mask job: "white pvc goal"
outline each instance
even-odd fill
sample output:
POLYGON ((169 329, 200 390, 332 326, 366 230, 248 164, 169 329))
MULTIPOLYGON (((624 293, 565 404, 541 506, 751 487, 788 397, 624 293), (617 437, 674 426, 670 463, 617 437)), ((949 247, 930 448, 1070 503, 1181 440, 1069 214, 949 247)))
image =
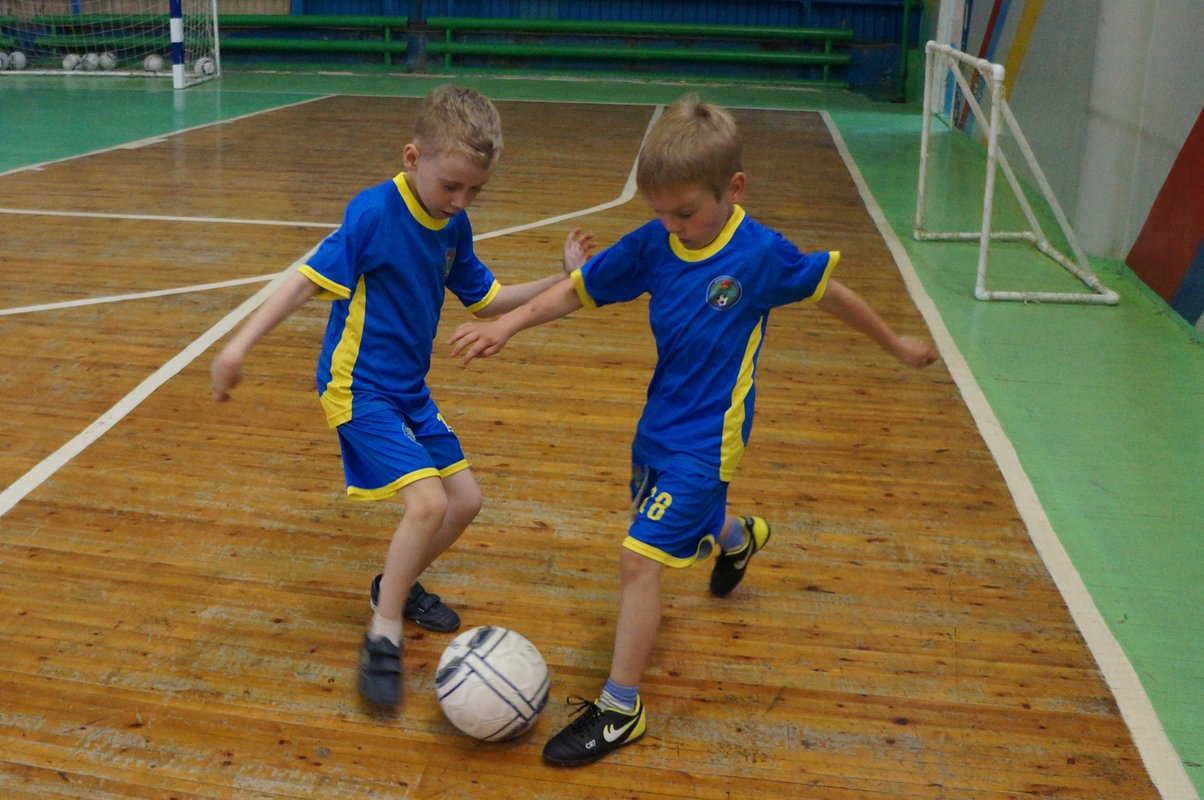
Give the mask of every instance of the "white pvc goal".
POLYGON ((1004 67, 936 42, 927 42, 920 161, 914 237, 922 241, 979 241, 975 297, 981 300, 998 300, 1117 304, 1120 297, 1097 279, 1004 95, 1004 67), (931 132, 934 121, 943 114, 951 132, 972 115, 986 143, 986 168, 980 229, 973 231, 935 231, 928 228, 931 132), (987 287, 988 268, 992 241, 1027 241, 1079 279, 1090 290, 1085 292, 1039 291, 997 291, 987 287), (1012 138, 1074 257, 1070 258, 1049 241, 1001 144, 1005 136, 1012 138), (1017 231, 996 231, 993 226, 996 168, 1003 173, 1026 220, 1028 229, 1017 231))
POLYGON ((0 0, 0 76, 19 74, 67 74, 83 76, 128 76, 171 77, 174 88, 181 88, 220 76, 220 61, 216 0, 0 0))

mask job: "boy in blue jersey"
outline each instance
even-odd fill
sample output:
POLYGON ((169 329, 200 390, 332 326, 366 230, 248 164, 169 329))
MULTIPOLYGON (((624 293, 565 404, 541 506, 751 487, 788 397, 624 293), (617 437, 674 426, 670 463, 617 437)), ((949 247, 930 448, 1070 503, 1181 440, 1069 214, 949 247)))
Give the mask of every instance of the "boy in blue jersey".
POLYGON ((220 352, 210 368, 214 400, 224 401, 241 379, 242 365, 250 349, 261 337, 315 295, 333 301, 317 368, 317 387, 328 424, 338 432, 349 496, 375 500, 400 494, 406 510, 391 539, 383 570, 369 587, 373 617, 360 649, 359 691, 370 703, 393 709, 401 702, 400 664, 403 616, 426 628, 446 632, 459 628, 459 615, 418 583, 418 576, 459 537, 481 508, 481 494, 458 440, 438 411, 425 380, 446 290, 477 316, 491 316, 511 310, 558 282, 583 263, 591 247, 590 237, 574 229, 565 240, 562 273, 524 284, 502 286, 474 253, 471 227, 465 211, 491 175, 502 150, 500 118, 492 103, 473 89, 444 85, 429 92, 417 113, 413 138, 403 149, 403 173, 361 193, 349 203, 341 227, 321 243, 311 258, 288 278, 220 352))
POLYGON ((578 309, 631 300, 647 292, 658 358, 633 443, 633 519, 619 555, 620 601, 610 675, 596 702, 581 702, 577 718, 546 743, 542 756, 550 765, 571 766, 592 762, 645 734, 645 713, 638 689, 662 616, 661 579, 664 567, 686 567, 720 549, 709 580, 713 595, 724 597, 740 583, 751 557, 768 543, 771 527, 760 517, 726 516, 727 489, 747 442, 753 418, 755 368, 771 308, 797 302, 813 304, 875 340, 906 365, 923 368, 938 358, 929 342, 896 334, 859 296, 829 276, 839 260, 838 252, 801 253, 790 241, 747 216, 739 204, 745 189, 739 132, 727 111, 690 96, 673 105, 655 124, 638 159, 637 186, 657 217, 592 258, 566 281, 492 322, 463 324, 451 337, 452 351, 465 361, 496 354, 517 331, 563 317, 578 309))

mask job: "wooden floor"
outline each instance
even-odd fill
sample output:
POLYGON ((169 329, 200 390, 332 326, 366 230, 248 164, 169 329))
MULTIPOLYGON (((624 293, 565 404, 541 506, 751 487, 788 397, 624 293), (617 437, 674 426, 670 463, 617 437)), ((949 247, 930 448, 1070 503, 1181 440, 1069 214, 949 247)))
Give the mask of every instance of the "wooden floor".
MULTIPOLYGON (((3 394, 0 533, 0 797, 175 798, 748 798, 1156 798, 1112 698, 1020 521, 1002 479, 943 365, 912 373, 820 312, 793 307, 775 311, 759 373, 757 429, 731 493, 733 511, 769 517, 776 536, 731 598, 710 598, 705 567, 668 575, 666 620, 642 692, 649 710, 649 735, 598 764, 569 772, 542 766, 541 746, 566 720, 568 695, 594 696, 607 671, 617 593, 616 559, 624 528, 629 442, 654 357, 643 302, 591 311, 519 336, 502 356, 461 368, 438 341, 430 381, 443 412, 461 437, 487 499, 479 520, 423 580, 460 610, 466 623, 510 626, 536 642, 553 670, 552 701, 532 736, 494 746, 465 739, 443 719, 432 695, 434 665, 450 636, 406 632, 406 703, 397 718, 368 712, 354 692, 355 650, 368 616, 367 589, 401 510, 396 502, 357 503, 344 497, 337 448, 310 387, 326 309, 315 300, 258 346, 233 404, 208 403, 208 354, 172 360, 260 287, 241 286, 0 316, 0 389, 3 394), (77 456, 54 455, 158 369, 180 370, 77 456)), ((334 225, 352 193, 395 174, 414 100, 335 97, 0 178, 0 207, 269 221, 275 225, 0 215, 8 308, 129 294, 273 273, 306 253, 334 225)), ((763 111, 740 113, 751 185, 745 208, 807 249, 841 249, 840 276, 904 333, 925 331, 819 115, 763 111)), ((472 212, 478 235, 582 209, 619 197, 653 108, 501 103, 507 142, 502 166, 472 212)), ((553 270, 565 231, 581 223, 607 244, 648 217, 639 199, 603 213, 481 241, 477 249, 504 283, 526 280, 553 270)), ((452 301, 441 338, 467 316, 452 301)))

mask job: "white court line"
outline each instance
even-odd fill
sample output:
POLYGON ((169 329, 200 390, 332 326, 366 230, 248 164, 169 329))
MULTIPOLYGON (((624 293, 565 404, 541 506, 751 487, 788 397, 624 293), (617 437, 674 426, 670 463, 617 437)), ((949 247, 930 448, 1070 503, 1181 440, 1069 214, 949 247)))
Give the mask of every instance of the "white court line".
POLYGON ((1199 798, 1182 762, 1166 734, 1135 671, 1095 605, 1081 577, 1058 538, 1012 444, 943 321, 939 311, 924 288, 905 249, 867 185, 841 135, 827 111, 821 111, 822 116, 869 213, 895 259, 910 296, 927 323, 943 359, 1006 482, 1033 543, 1056 584, 1112 692, 1154 785, 1166 800, 1189 800, 1199 798))
POLYGON ((156 290, 137 293, 81 299, 29 306, 0 309, 0 316, 39 312, 92 305, 143 299, 211 290, 267 281, 276 277, 277 273, 265 275, 161 290, 156 290))
POLYGON ((0 207, 0 214, 36 216, 46 216, 76 218, 113 219, 215 224, 227 224, 302 227, 329 229, 336 229, 339 224, 280 220, 266 220, 227 218, 114 213, 100 212, 87 212, 8 208, 0 207))
MULTIPOLYGON (((5 309, 0 309, 0 316, 51 310, 202 291, 270 280, 275 274, 140 293, 100 297, 5 309)), ((584 209, 546 218, 532 222, 475 235, 475 242, 551 225, 610 209, 626 203, 633 199, 636 193, 635 166, 634 161, 623 189, 618 197, 613 200, 584 209)), ((316 223, 306 223, 240 220, 234 219, 149 217, 133 215, 112 215, 72 212, 40 212, 20 211, 0 208, 0 213, 58 214, 68 216, 111 217, 137 219, 177 219, 181 221, 199 221, 334 228, 339 226, 316 223)), ((645 137, 663 111, 664 106, 657 106, 645 132, 645 137)))
MULTIPOLYGON (((198 358, 210 347, 240 323, 270 296, 289 273, 317 250, 317 245, 285 271, 277 274, 267 286, 263 287, 152 374, 85 429, 18 479, 0 494, 0 518, 31 492, 47 480, 130 413, 156 390, 198 358)), ((635 194, 635 165, 634 161, 623 190, 617 199, 590 208, 475 236, 476 241, 554 224, 628 202, 635 194)), ((657 106, 645 132, 644 138, 663 110, 663 106, 657 106)))
POLYGON ((221 320, 153 373, 81 432, 18 479, 0 494, 0 517, 4 516, 18 502, 48 479, 63 466, 88 447, 133 410, 156 390, 181 371, 267 299, 288 274, 287 269, 228 314, 221 320))

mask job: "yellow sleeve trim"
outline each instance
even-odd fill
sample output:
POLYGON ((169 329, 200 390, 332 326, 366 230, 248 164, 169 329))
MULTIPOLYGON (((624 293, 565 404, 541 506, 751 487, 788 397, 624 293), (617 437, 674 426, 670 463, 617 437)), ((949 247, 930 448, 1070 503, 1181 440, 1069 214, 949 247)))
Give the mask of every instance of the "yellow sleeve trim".
POLYGON ((297 270, 322 289, 316 296, 322 299, 349 299, 351 295, 351 290, 330 280, 307 265, 300 265, 297 270))
POLYGON ((576 269, 569 275, 575 292, 585 308, 597 308, 597 304, 589 294, 584 284, 583 276, 580 269, 576 269))
POLYGON ((502 286, 496 279, 484 298, 467 307, 468 312, 475 314, 480 310, 489 305, 496 297, 502 286))
POLYGON ((839 263, 841 255, 839 251, 829 251, 829 259, 825 271, 817 288, 813 295, 803 300, 802 304, 807 305, 815 304, 821 300, 826 292, 828 281, 832 272, 839 263))

